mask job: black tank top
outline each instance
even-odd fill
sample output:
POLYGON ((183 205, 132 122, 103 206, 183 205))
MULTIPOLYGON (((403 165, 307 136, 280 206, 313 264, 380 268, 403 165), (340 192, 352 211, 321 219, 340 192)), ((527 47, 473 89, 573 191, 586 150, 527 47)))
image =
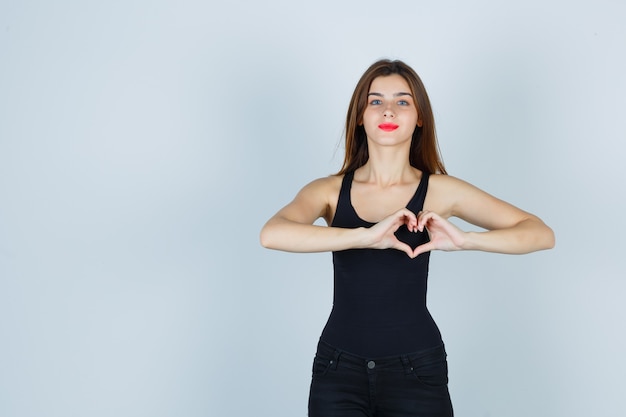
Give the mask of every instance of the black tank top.
MULTIPOLYGON (((382 357, 413 352, 442 344, 441 335, 426 306, 428 266, 430 253, 426 252, 413 259, 409 258, 406 253, 395 249, 351 249, 333 252, 334 276, 334 295, 332 311, 321 336, 321 340, 345 351, 369 358, 382 357)), ((331 226, 347 228, 370 227, 375 225, 360 218, 352 205, 350 194, 354 172, 344 175, 338 200, 336 212, 331 226)), ((422 210, 430 176, 424 172, 416 192, 407 205, 408 209, 416 213, 422 210)), ((396 233, 398 239, 414 247, 429 241, 427 232, 412 233, 404 225, 396 233)))

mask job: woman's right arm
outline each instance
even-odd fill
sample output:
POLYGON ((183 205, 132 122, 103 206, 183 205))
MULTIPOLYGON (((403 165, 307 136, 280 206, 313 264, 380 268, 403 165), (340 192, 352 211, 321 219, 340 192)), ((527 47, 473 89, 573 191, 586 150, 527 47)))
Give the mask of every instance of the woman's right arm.
POLYGON ((397 240, 394 233, 402 224, 406 224, 410 230, 417 230, 417 219, 413 213, 405 209, 398 211, 371 228, 347 228, 320 226, 312 224, 319 218, 323 217, 330 223, 330 199, 336 200, 338 195, 337 177, 329 177, 316 180, 305 186, 288 205, 283 208, 268 221, 261 230, 260 238, 262 247, 292 252, 314 252, 335 251, 359 248, 376 248, 380 249, 393 248, 403 251, 411 257, 412 253, 411 247, 397 240))

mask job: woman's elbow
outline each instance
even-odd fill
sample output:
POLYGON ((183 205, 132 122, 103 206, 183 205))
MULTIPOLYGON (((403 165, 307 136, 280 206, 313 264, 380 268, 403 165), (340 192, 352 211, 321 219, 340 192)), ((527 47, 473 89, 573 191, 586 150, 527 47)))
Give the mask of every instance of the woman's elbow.
POLYGON ((548 250, 554 248, 555 244, 555 235, 552 229, 545 224, 541 223, 541 228, 535 232, 534 243, 535 249, 532 251, 543 250, 548 250))
POLYGON ((542 249, 551 249, 555 247, 556 242, 556 238, 554 232, 550 227, 546 226, 547 231, 546 229, 544 240, 544 245, 546 246, 542 249))
POLYGON ((273 248, 272 239, 272 234, 270 229, 267 224, 261 229, 259 237, 261 246, 268 249, 272 249, 273 248))

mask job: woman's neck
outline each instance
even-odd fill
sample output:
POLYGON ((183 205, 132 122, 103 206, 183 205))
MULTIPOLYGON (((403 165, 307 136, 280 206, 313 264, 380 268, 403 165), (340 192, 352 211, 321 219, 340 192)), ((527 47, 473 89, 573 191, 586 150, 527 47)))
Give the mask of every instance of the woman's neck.
POLYGON ((376 147, 369 149, 369 158, 365 165, 359 168, 358 176, 360 181, 376 184, 382 187, 402 183, 411 182, 415 180, 415 170, 410 164, 408 150, 404 151, 394 147, 376 147))

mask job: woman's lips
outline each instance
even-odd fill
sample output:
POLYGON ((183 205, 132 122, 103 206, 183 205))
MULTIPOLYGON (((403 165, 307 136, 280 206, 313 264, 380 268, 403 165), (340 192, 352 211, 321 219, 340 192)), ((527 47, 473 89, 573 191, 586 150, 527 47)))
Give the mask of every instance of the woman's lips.
POLYGON ((393 123, 383 123, 378 126, 381 130, 389 132, 390 131, 392 131, 398 128, 399 126, 393 123))

